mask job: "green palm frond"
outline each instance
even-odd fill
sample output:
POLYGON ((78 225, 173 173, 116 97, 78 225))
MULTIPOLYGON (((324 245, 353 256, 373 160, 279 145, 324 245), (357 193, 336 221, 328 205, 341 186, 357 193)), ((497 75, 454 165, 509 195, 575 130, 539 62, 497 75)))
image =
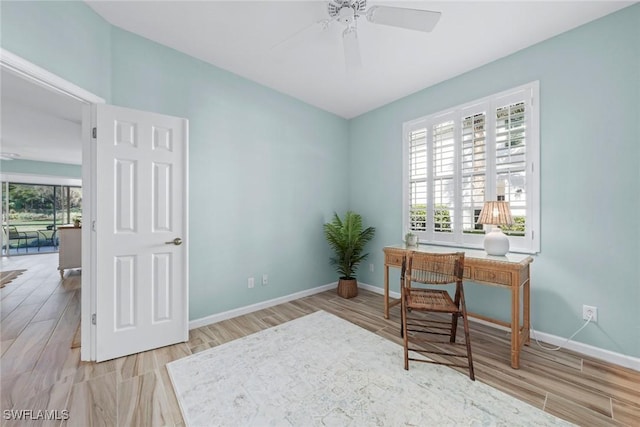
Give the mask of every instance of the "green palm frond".
POLYGON ((372 240, 375 234, 375 228, 369 227, 363 230, 362 219, 360 215, 351 211, 347 211, 343 221, 335 212, 332 222, 324 224, 324 231, 327 241, 335 253, 335 256, 330 258, 330 263, 335 266, 337 272, 344 278, 354 278, 354 274, 361 261, 362 261, 369 255, 362 253, 367 243, 372 240))

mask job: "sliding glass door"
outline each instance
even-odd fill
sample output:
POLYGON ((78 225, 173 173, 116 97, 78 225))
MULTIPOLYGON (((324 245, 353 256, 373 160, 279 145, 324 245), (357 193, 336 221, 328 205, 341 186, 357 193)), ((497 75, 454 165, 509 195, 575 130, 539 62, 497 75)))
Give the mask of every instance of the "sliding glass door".
POLYGON ((43 185, 2 182, 2 251, 3 255, 38 253, 46 251, 57 251, 58 241, 57 229, 60 225, 69 224, 81 219, 82 205, 82 191, 81 187, 58 185, 43 185))

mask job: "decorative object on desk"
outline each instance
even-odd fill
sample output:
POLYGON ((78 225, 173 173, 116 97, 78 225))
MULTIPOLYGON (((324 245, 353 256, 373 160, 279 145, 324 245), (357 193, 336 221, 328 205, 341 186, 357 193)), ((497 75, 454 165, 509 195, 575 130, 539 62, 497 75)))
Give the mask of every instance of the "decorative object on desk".
POLYGON ((74 217, 73 221, 74 227, 79 228, 81 224, 81 217, 74 217))
POLYGON ((371 227, 363 229, 362 220, 362 216, 351 211, 347 211, 343 221, 336 212, 332 222, 324 224, 324 234, 329 244, 335 253, 335 256, 330 258, 330 263, 335 266, 336 271, 340 274, 337 294, 344 298, 351 298, 357 296, 357 281, 355 276, 355 272, 360 262, 364 260, 368 255, 362 253, 366 244, 375 236, 375 228, 371 227))
POLYGON ((411 232, 408 232, 405 236, 405 242, 407 246, 418 246, 419 242, 418 240, 418 236, 411 232))
POLYGON ((480 213, 477 223, 482 224, 493 225, 492 229, 485 235, 484 244, 485 251, 490 255, 504 256, 509 250, 509 242, 508 238, 499 227, 501 225, 511 225, 513 222, 509 206, 509 202, 503 201, 486 201, 480 213))

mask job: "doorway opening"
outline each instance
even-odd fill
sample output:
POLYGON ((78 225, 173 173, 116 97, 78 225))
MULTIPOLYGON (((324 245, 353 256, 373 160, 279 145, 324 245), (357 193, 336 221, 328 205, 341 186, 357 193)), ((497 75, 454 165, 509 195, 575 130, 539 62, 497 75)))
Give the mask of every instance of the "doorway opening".
MULTIPOLYGON (((74 187, 82 187, 81 212, 85 222, 91 222, 95 206, 92 153, 90 132, 91 120, 91 105, 105 103, 104 99, 0 47, 0 70, 2 74, 3 118, 2 152, 0 157, 3 161, 1 175, 7 199, 3 205, 7 215, 11 213, 6 203, 10 197, 9 183, 48 185, 56 186, 63 198, 67 189, 71 193, 74 187), (20 138, 15 138, 8 123, 22 124, 22 130, 39 130, 44 122, 52 125, 45 134, 32 135, 31 141, 40 141, 41 146, 22 145, 20 138), (72 145, 64 145, 65 138, 58 138, 57 142, 52 142, 51 137, 71 131, 76 133, 72 145), (13 109, 4 103, 7 90, 15 89, 13 109), (40 100, 37 106, 24 105, 34 99, 40 100), (32 114, 30 119, 25 114, 26 106, 32 114)), ((90 227, 84 227, 80 229, 82 247, 77 251, 82 263, 81 291, 81 360, 95 360, 95 326, 91 322, 91 316, 95 311, 95 242, 90 232, 90 227)), ((65 207, 64 202, 59 206, 62 213, 61 221, 66 222, 73 218, 73 204, 68 201, 65 207)), ((58 221, 58 212, 51 219, 55 219, 58 239, 53 238, 54 242, 62 243, 58 221)))
POLYGON ((4 181, 2 185, 2 255, 34 254, 58 251, 59 243, 58 226, 65 225, 80 226, 82 217, 82 187, 67 185, 42 185, 4 181))

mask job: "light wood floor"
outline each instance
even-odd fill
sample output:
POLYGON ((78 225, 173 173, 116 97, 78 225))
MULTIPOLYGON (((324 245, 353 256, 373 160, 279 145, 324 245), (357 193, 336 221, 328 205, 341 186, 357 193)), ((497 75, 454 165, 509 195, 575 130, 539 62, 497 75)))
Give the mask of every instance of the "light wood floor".
MULTIPOLYGON (((80 318, 79 272, 69 272, 61 282, 57 269, 57 254, 16 257, 1 260, 3 270, 25 268, 29 270, 1 290, 1 409, 69 410, 69 419, 64 422, 33 421, 32 425, 99 426, 142 426, 183 425, 181 414, 165 367, 166 363, 321 309, 339 316, 399 344, 399 308, 392 308, 392 319, 383 320, 381 295, 361 290, 358 297, 348 300, 337 297, 333 290, 191 331, 189 342, 97 364, 81 362, 78 348, 70 349, 80 318)), ((548 352, 533 344, 523 352, 520 371, 509 368, 509 340, 505 332, 473 323, 471 337, 477 379, 557 416, 583 426, 640 425, 640 373, 595 360, 568 351, 548 352)), ((2 419, 2 425, 30 425, 2 419)))

